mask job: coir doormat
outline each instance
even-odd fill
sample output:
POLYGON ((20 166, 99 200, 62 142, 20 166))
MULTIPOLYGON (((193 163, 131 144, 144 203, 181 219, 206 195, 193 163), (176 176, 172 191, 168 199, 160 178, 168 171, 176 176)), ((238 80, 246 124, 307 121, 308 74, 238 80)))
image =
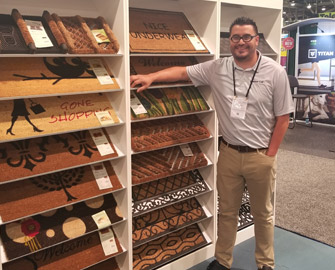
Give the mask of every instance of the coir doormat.
POLYGON ((1 238, 6 255, 9 260, 23 256, 68 240, 76 238, 95 230, 102 229, 96 223, 99 219, 94 215, 102 214, 99 218, 105 220, 104 227, 108 226, 123 219, 122 215, 112 194, 95 198, 76 204, 68 206, 64 208, 57 209, 38 215, 7 224, 2 226, 1 231, 1 238))
POLYGON ((186 17, 182 12, 177 12, 131 8, 129 9, 129 32, 130 52, 145 53, 209 53, 208 49, 205 46, 200 37, 196 32, 186 17))
POLYGON ((157 150, 132 156, 132 184, 138 184, 158 179, 201 167, 206 166, 208 162, 204 154, 196 143, 191 143, 187 144, 192 155, 188 156, 185 156, 180 146, 177 146, 160 150, 157 150))
POLYGON ((156 208, 171 204, 178 201, 203 193, 209 190, 209 188, 198 170, 191 171, 150 182, 138 185, 132 187, 132 197, 133 203, 132 207, 133 217, 149 212, 156 208))
POLYGON ((150 241, 170 232, 180 229, 192 223, 197 222, 207 217, 203 209, 199 203, 195 198, 191 198, 191 199, 180 202, 174 204, 148 213, 137 217, 133 218, 132 224, 133 230, 132 235, 133 247, 136 247, 146 242, 150 241))
POLYGON ((120 269, 117 262, 115 258, 114 257, 107 260, 93 266, 84 269, 87 270, 120 270, 120 269))
POLYGON ((208 138, 210 135, 209 131, 199 118, 195 115, 188 115, 186 116, 148 121, 131 123, 131 140, 132 150, 135 152, 153 150, 172 145, 181 143, 185 143, 208 138))
POLYGON ((133 120, 141 119, 145 118, 158 117, 190 113, 209 110, 209 107, 205 100, 197 88, 192 86, 188 87, 180 87, 157 89, 150 89, 137 94, 136 90, 131 92, 131 99, 137 97, 139 101, 147 111, 146 113, 138 113, 131 107, 131 116, 133 120))
POLYGON ((98 232, 95 232, 88 235, 83 236, 36 253, 24 257, 7 263, 3 265, 3 270, 16 270, 20 269, 31 270, 53 270, 82 269, 98 262, 114 256, 123 251, 115 232, 114 234, 117 250, 118 251, 107 256, 104 253, 99 236, 98 232))
POLYGON ((174 232, 133 249, 133 269, 136 270, 153 269, 167 262, 182 256, 195 250, 207 244, 207 241, 201 231, 198 225, 194 224, 187 227, 176 232, 174 232))
POLYGON ((16 179, 26 178, 47 173, 52 173, 58 170, 63 170, 89 163, 106 160, 118 156, 117 152, 105 129, 95 129, 97 130, 84 131, 24 140, 4 143, 0 145, 0 182, 4 182, 16 179), (100 142, 97 146, 92 137, 97 141, 101 140, 107 143, 103 145, 109 151, 100 153, 98 146, 101 147, 100 142))
POLYGON ((44 95, 51 95, 87 92, 96 92, 104 90, 120 89, 120 88, 109 68, 102 58, 89 59, 85 58, 56 57, 44 58, 27 57, 25 58, 2 58, 0 62, 0 68, 1 72, 0 81, 0 98, 8 98, 44 95), (105 68, 111 79, 109 84, 101 84, 94 73, 89 61, 93 60, 95 63, 91 65, 97 65, 105 68))
POLYGON ((57 208, 78 202, 114 191, 123 188, 110 162, 104 162, 102 163, 94 164, 93 167, 99 166, 104 167, 110 180, 111 187, 104 189, 100 189, 90 166, 86 166, 72 169, 14 182, 0 185, 0 218, 3 223, 13 221, 25 217, 34 215, 48 210, 57 208))

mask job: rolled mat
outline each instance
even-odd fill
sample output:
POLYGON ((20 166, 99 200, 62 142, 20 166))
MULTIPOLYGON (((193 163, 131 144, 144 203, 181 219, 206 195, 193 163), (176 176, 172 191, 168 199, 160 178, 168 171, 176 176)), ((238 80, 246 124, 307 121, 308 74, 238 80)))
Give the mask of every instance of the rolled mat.
POLYGON ((39 174, 52 173, 58 170, 64 170, 73 167, 95 162, 107 160, 119 156, 107 133, 103 128, 89 131, 85 130, 84 131, 44 137, 11 142, 0 144, 0 182, 4 183, 11 180, 36 176, 39 174), (103 138, 104 135, 108 141, 107 145, 110 149, 110 153, 103 155, 100 153, 98 148, 93 140, 92 135, 96 138, 103 138))
MULTIPOLYGON (((94 176, 92 171, 91 166, 86 166, 63 171, 55 173, 0 185, 0 217, 2 222, 8 222, 25 217, 30 216, 49 210, 65 206, 91 198, 96 196, 105 194, 123 188, 110 162, 103 162, 112 187, 105 189, 100 189, 94 176)), ((103 165, 99 163, 93 166, 100 166, 103 165)))
POLYGON ((92 199, 63 208, 52 210, 48 212, 4 225, 1 230, 1 238, 6 255, 9 260, 20 257, 57 244, 65 241, 79 237, 83 235, 99 229, 93 217, 94 215, 103 211, 105 212, 105 216, 101 217, 111 221, 106 225, 108 226, 123 219, 122 215, 112 194, 92 199))

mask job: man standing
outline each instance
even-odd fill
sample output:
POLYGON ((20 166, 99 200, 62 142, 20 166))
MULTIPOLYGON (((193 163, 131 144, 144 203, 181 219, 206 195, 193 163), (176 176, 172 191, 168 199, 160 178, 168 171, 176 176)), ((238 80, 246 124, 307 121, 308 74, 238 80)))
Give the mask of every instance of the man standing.
POLYGON ((195 86, 204 85, 209 85, 213 92, 215 108, 216 109, 223 141, 220 147, 217 170, 217 185, 219 197, 219 210, 218 237, 215 253, 216 260, 210 263, 207 270, 224 270, 230 268, 233 260, 232 256, 236 238, 238 219, 238 215, 245 184, 247 184, 250 196, 251 212, 254 218, 256 247, 255 256, 258 269, 267 270, 274 269, 274 254, 273 243, 274 235, 273 212, 273 200, 276 172, 276 153, 288 127, 289 115, 294 109, 290 88, 285 70, 273 60, 262 55, 257 49, 259 41, 258 30, 254 21, 248 18, 239 17, 230 26, 230 41, 231 57, 209 61, 188 67, 174 67, 146 75, 137 75, 131 76, 131 86, 141 85, 137 91, 143 91, 154 82, 165 81, 192 80, 195 86))

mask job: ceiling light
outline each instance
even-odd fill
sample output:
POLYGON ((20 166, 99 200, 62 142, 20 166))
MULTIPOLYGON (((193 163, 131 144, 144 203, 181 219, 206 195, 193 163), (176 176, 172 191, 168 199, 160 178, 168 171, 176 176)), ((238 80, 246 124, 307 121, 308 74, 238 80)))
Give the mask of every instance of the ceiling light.
POLYGON ((290 4, 291 6, 295 6, 295 2, 293 0, 290 4))
POLYGON ((311 8, 311 4, 309 3, 307 6, 308 10, 309 9, 311 8))
POLYGON ((321 10, 324 11, 326 10, 326 7, 323 6, 321 10))

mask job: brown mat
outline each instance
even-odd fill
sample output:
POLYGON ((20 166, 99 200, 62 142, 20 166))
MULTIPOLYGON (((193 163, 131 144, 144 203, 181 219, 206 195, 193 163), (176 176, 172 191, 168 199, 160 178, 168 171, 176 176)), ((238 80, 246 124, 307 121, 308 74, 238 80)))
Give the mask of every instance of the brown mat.
POLYGON ((141 154, 133 155, 132 158, 132 184, 138 184, 154 180, 197 168, 207 165, 207 160, 205 156, 201 151, 199 147, 196 143, 191 143, 187 145, 189 146, 194 156, 184 156, 183 152, 179 146, 163 149, 141 154))
POLYGON ((61 207, 113 191, 122 188, 118 178, 109 162, 103 162, 113 187, 100 190, 93 174, 90 166, 86 166, 33 178, 0 185, 0 217, 3 222, 9 222, 14 220, 46 211, 50 209, 61 207))
POLYGON ((64 58, 60 57, 54 58, 28 58, 2 58, 0 62, 1 77, 0 78, 0 97, 11 97, 9 98, 42 95, 49 95, 66 94, 86 92, 97 92, 104 90, 119 89, 120 87, 105 62, 101 58, 104 66, 113 80, 113 84, 103 85, 98 81, 86 59, 82 58, 64 58))
POLYGON ((107 195, 69 206, 24 219, 4 225, 1 230, 1 238, 6 255, 9 260, 23 256, 68 240, 76 238, 99 229, 92 216, 102 211, 104 211, 112 224, 123 219, 122 215, 112 194, 107 195))
POLYGON ((57 170, 64 170, 76 166, 84 165, 88 163, 106 160, 118 155, 106 131, 102 129, 93 130, 95 136, 100 137, 103 133, 109 141, 114 153, 102 156, 101 155, 92 138, 89 131, 83 131, 46 137, 11 142, 0 144, 0 182, 4 182, 16 179, 26 178, 45 173, 51 173, 57 170))
POLYGON ((80 269, 91 265, 107 258, 112 257, 121 252, 122 252, 122 249, 116 235, 114 234, 118 252, 107 256, 104 253, 101 244, 98 232, 93 233, 47 249, 11 262, 7 263, 3 265, 3 270, 16 270, 20 269, 29 270, 57 270, 80 269))
POLYGON ((84 95, 66 96, 56 97, 23 99, 19 99, 4 101, 0 101, 0 141, 5 141, 15 139, 20 139, 28 137, 39 137, 37 136, 57 133, 70 132, 70 131, 101 127, 101 124, 94 112, 107 111, 115 123, 119 123, 119 119, 105 94, 86 94, 84 95))
POLYGON ((141 122, 136 122, 132 123, 131 136, 131 140, 132 150, 136 152, 153 150, 180 143, 186 143, 207 138, 211 135, 206 127, 196 115, 189 115, 187 116, 156 120, 141 122))
POLYGON ((136 270, 152 269, 156 268, 161 265, 186 254, 191 252, 207 244, 207 242, 197 224, 195 224, 180 230, 176 232, 171 233, 158 239, 142 245, 134 249, 133 250, 133 269, 136 270))
POLYGON ((146 242, 150 241, 170 232, 180 229, 192 223, 197 222, 207 217, 204 211, 199 203, 195 198, 191 198, 191 199, 174 204, 151 212, 137 217, 133 219, 132 224, 133 230, 132 235, 133 247, 136 247, 146 242))
POLYGON ((209 107, 205 100, 202 96, 198 89, 193 86, 188 87, 178 87, 158 89, 149 89, 140 93, 135 92, 137 91, 132 91, 131 95, 135 95, 147 111, 147 113, 139 114, 136 115, 132 108, 131 110, 131 116, 133 120, 155 117, 159 117, 171 115, 175 115, 195 112, 209 110, 209 107))
POLYGON ((85 268, 85 270, 120 270, 120 269, 115 258, 111 258, 101 263, 95 265, 91 267, 85 268))
POLYGON ((157 53, 209 53, 208 49, 205 46, 201 39, 185 16, 182 12, 176 12, 144 9, 130 8, 129 13, 129 29, 130 33, 129 34, 130 52, 157 53), (195 48, 186 34, 184 30, 192 30, 194 34, 202 45, 204 49, 198 50, 195 48))

